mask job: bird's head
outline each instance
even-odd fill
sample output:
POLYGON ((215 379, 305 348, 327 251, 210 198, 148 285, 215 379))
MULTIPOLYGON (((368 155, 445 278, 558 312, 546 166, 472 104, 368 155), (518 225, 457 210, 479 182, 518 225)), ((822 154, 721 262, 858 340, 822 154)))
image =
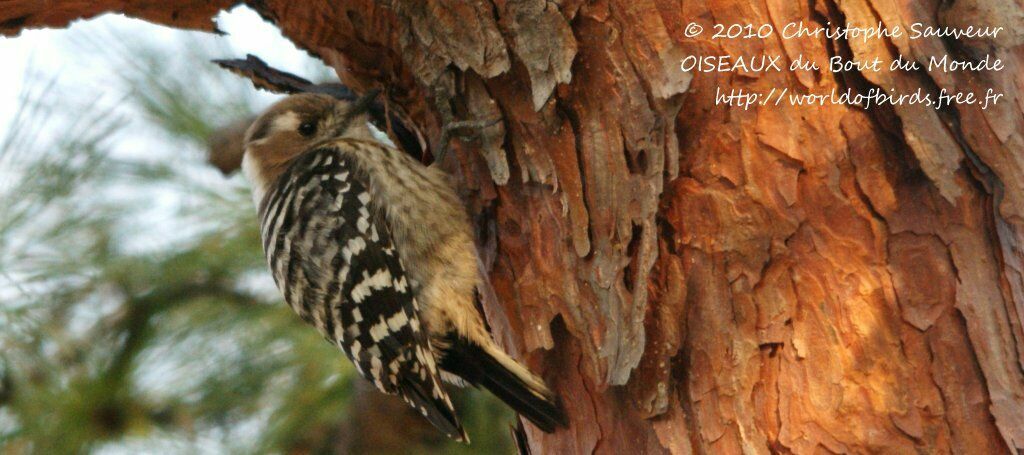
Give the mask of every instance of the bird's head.
POLYGON ((262 190, 274 182, 294 159, 317 145, 327 141, 342 138, 374 139, 367 124, 367 111, 377 93, 375 91, 355 101, 340 100, 327 95, 307 93, 291 95, 276 103, 254 121, 245 134, 244 145, 243 170, 254 186, 254 190, 262 190))

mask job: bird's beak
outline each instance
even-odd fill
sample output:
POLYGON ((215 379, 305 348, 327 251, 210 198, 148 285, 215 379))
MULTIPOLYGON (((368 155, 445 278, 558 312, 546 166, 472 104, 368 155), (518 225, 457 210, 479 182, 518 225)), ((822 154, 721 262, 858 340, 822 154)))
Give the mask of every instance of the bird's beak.
POLYGON ((347 109, 339 110, 336 114, 340 120, 335 128, 333 137, 341 137, 349 127, 354 119, 367 112, 374 101, 380 92, 380 89, 372 89, 352 103, 348 105, 347 109))
POLYGON ((350 107, 349 111, 350 118, 360 115, 368 111, 373 102, 379 94, 381 90, 379 89, 372 89, 354 102, 350 107))

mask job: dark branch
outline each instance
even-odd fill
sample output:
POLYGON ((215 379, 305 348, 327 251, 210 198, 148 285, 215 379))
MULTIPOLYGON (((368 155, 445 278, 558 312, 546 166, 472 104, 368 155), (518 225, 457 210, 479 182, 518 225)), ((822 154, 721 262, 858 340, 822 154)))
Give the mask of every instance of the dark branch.
POLYGON ((342 100, 353 101, 358 97, 350 89, 339 83, 316 84, 299 76, 273 68, 261 59, 248 53, 245 59, 223 59, 213 60, 214 63, 235 74, 249 79, 256 88, 280 94, 313 93, 320 93, 329 95, 342 100))

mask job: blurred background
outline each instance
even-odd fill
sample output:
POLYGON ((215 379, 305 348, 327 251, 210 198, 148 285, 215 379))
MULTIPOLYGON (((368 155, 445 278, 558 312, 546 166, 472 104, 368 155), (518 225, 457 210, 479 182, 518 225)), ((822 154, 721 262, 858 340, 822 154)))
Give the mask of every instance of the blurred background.
POLYGON ((206 162, 207 138, 222 127, 251 115, 277 99, 207 62, 255 53, 274 66, 314 80, 334 80, 330 71, 296 48, 250 10, 239 7, 217 20, 226 36, 176 31, 117 16, 105 16, 62 30, 30 31, 15 39, 0 38, 0 156, 0 453, 512 453, 508 430, 513 418, 495 399, 473 390, 455 397, 473 445, 449 443, 398 399, 382 396, 356 375, 347 359, 281 303, 262 257, 252 199, 242 176, 224 177, 206 162))

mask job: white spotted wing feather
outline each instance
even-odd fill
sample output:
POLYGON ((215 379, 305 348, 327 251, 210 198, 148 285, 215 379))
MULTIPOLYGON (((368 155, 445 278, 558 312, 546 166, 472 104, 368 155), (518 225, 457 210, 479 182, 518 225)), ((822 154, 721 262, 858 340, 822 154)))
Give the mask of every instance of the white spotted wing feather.
POLYGON ((442 384, 426 332, 421 323, 418 304, 401 259, 395 249, 390 228, 371 199, 366 179, 342 149, 346 141, 335 141, 331 145, 308 152, 293 162, 266 194, 260 204, 261 228, 264 246, 273 275, 287 302, 303 319, 312 324, 331 342, 339 346, 354 363, 359 373, 383 392, 400 395, 443 432, 459 440, 465 436, 442 384))

